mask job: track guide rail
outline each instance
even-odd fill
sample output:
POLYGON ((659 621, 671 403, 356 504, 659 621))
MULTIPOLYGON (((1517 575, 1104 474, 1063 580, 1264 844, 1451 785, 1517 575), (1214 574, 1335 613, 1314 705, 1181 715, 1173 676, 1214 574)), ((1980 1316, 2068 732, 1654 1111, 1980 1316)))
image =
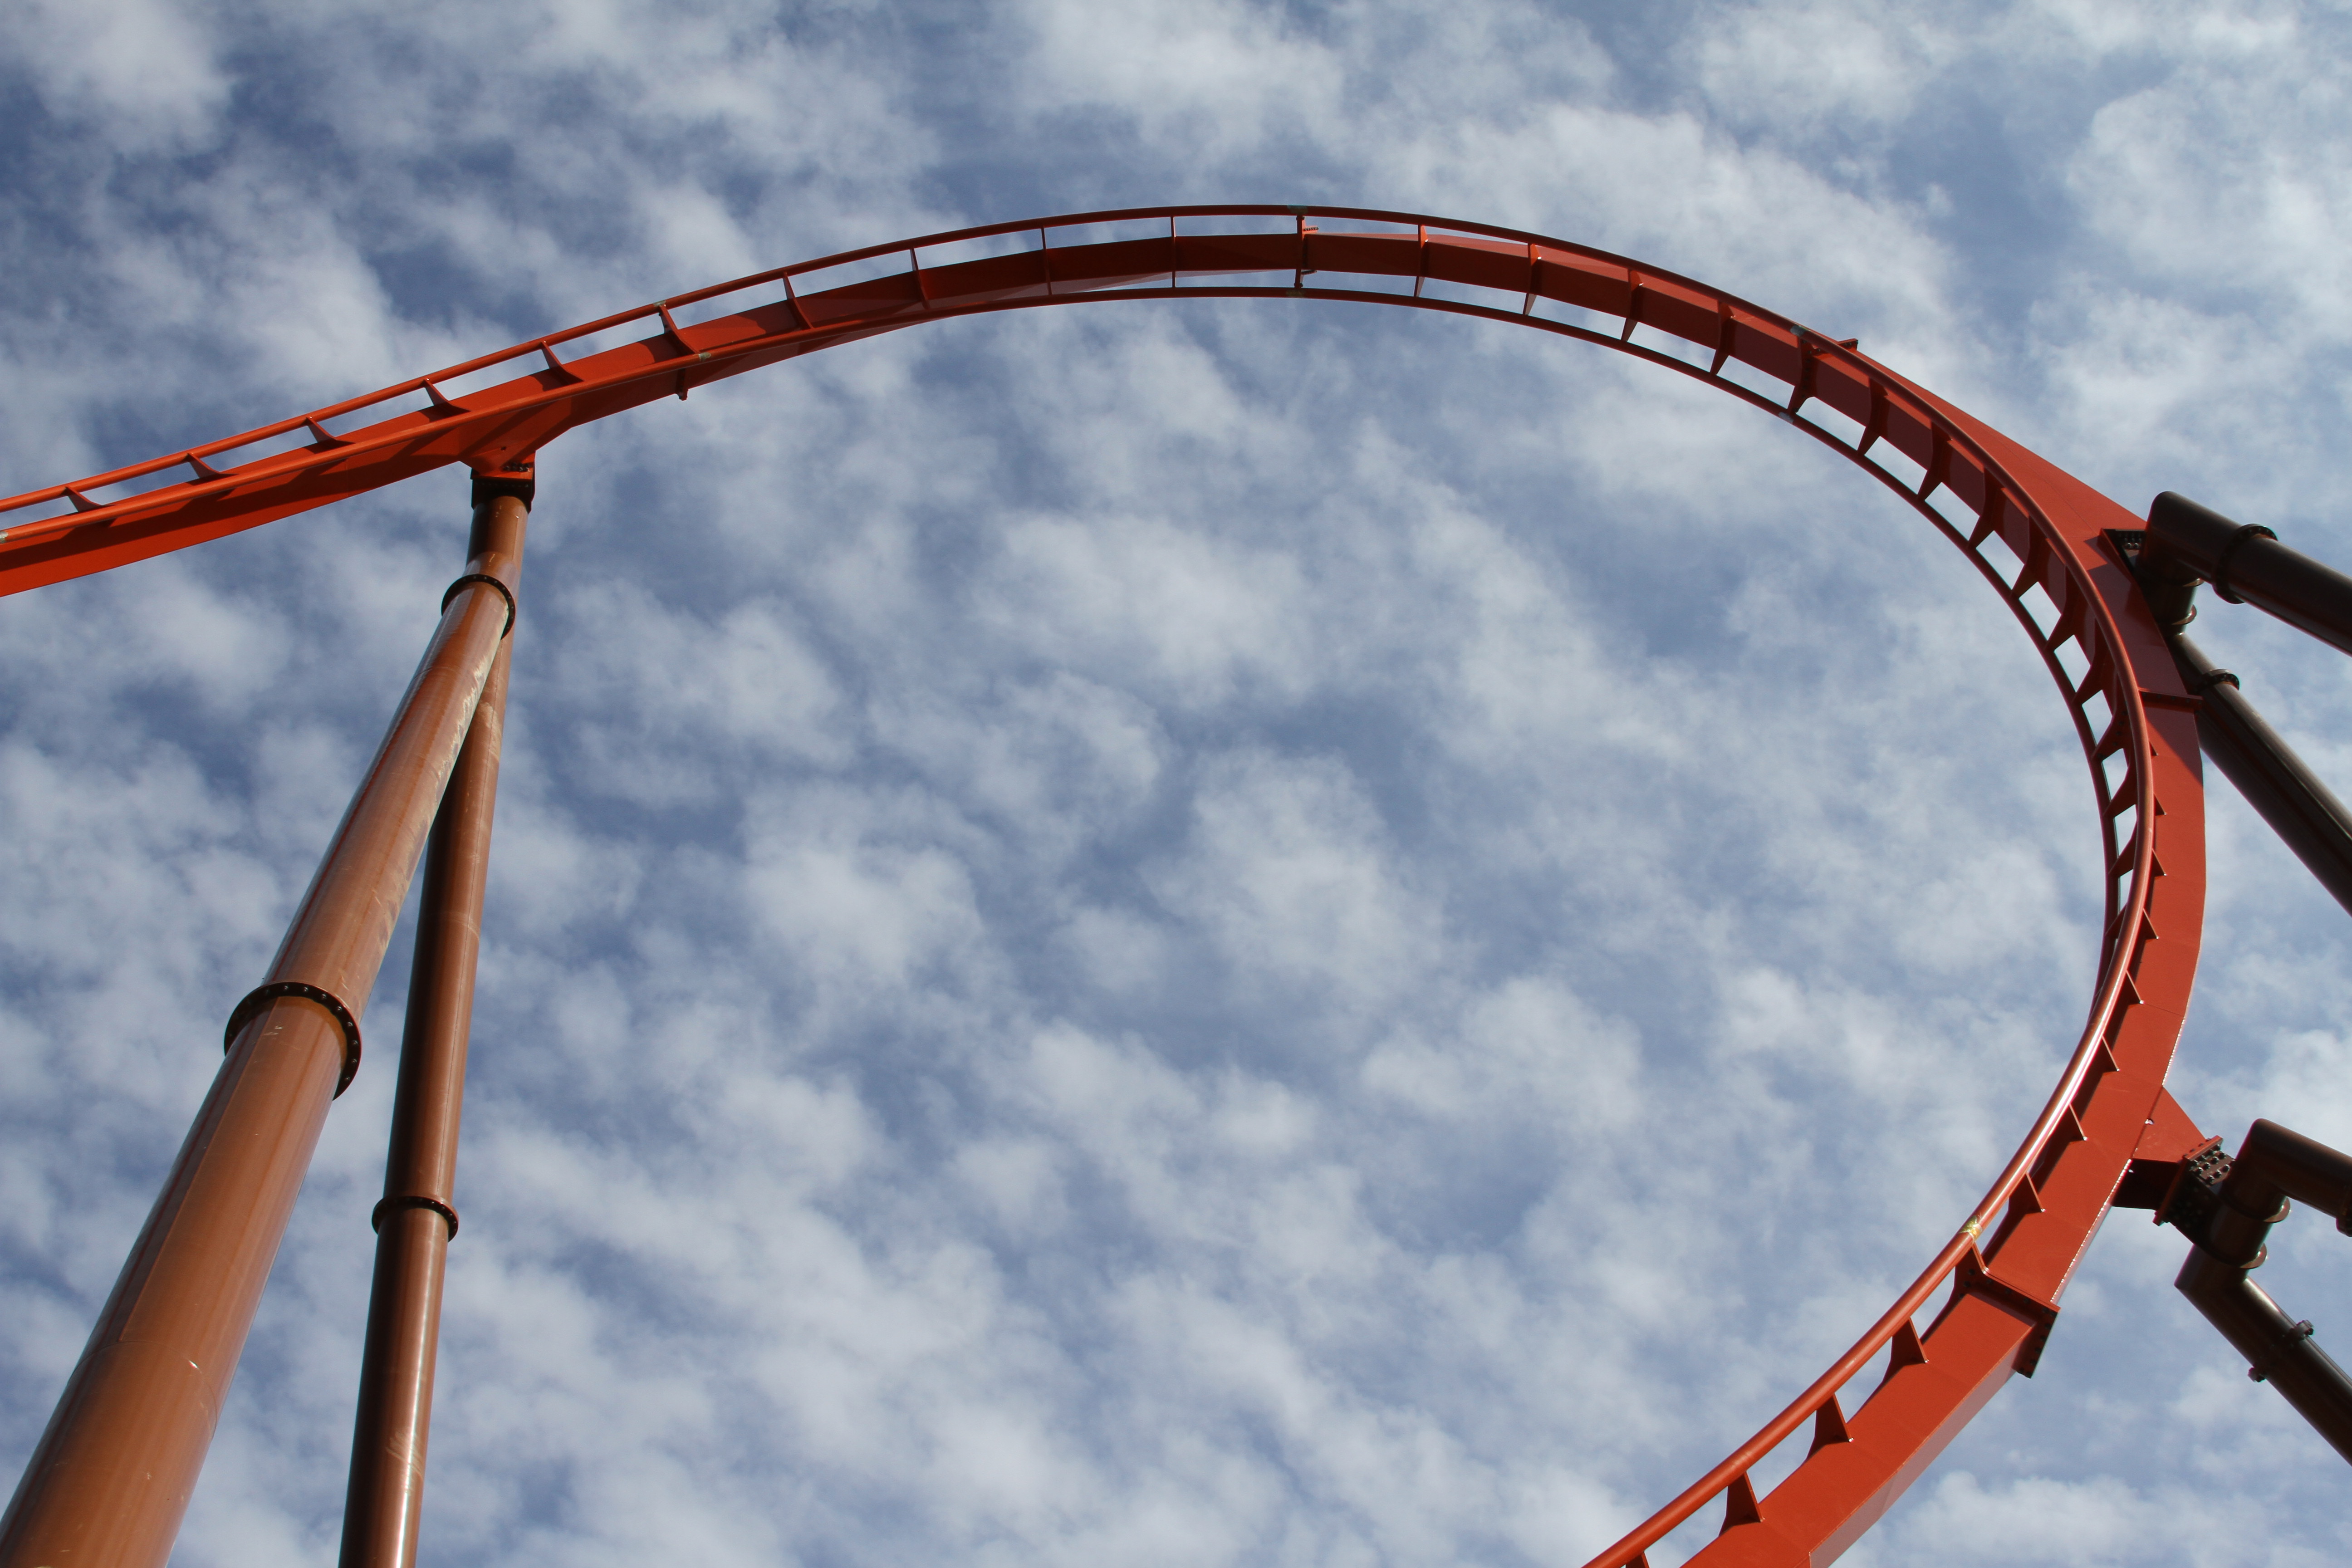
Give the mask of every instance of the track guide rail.
POLYGON ((2179 1159, 2197 1136, 2162 1092, 2196 968, 2204 890, 2203 814, 2195 710, 2124 560, 2105 535, 2140 520, 2073 476, 1839 341, 1693 279, 1589 247, 1475 223, 1356 208, 1248 205, 1125 209, 970 228, 845 252, 656 301, 205 446, 0 500, 0 594, 83 575, 296 513, 455 462, 491 476, 580 425, 803 354, 923 322, 1043 305, 1159 299, 1291 298, 1404 306, 1523 326, 1625 353, 1713 386, 1819 439, 1901 494, 1976 565, 2031 637, 2067 705, 2090 768, 2105 848, 2105 930, 2088 1016, 2043 1110, 1984 1196, 1885 1314, 1782 1412, 1657 1514, 1592 1559, 1589 1568, 1629 1568, 1676 1527, 1720 1503, 1722 1530, 1694 1563, 1826 1563, 1876 1521, 2013 1371, 2031 1373, 2070 1278, 2136 1152, 2179 1159), (1790 1441, 1809 1445, 1783 1481, 1759 1496, 1753 1473, 1790 1441), (1887 1370, 1866 1393, 1853 1384, 1883 1352, 1887 1370))

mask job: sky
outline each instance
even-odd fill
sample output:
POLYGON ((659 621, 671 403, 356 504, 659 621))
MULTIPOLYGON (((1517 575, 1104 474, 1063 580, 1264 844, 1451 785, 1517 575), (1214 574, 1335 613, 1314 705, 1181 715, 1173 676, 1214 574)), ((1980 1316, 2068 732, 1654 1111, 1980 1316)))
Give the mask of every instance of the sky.
MULTIPOLYGON (((1577 1565, 1728 1452, 1860 1333, 1953 1230, 2027 1128, 2082 1026, 2099 920, 2094 800, 2066 713, 2009 612, 1913 511, 1789 427, 1654 368, 1501 325, 1327 302, 1099 303, 933 324, 770 369, 566 436, 542 453, 516 651, 422 1541, 431 1564, 1577 1565)), ((1131 204, 1320 201, 1509 224, 1692 276, 1844 338, 2138 510, 2170 488, 2345 564, 2340 452, 2352 372, 2352 14, 2318 3, 1176 3, 295 5, 19 0, 0 20, 0 491, 26 489, 226 435, 587 319, 762 268, 959 226, 1131 204)), ((258 978, 461 567, 467 483, 447 470, 190 552, 0 602, 0 1461, 17 1473, 217 1062, 220 1022, 258 978)), ((2125 1212, 2095 1241, 2033 1379, 2013 1381, 1847 1563, 2315 1565, 2352 1553, 2341 1463, 2170 1289, 2186 1243, 2125 1212)), ((410 931, 404 923, 366 1017, 368 1059, 331 1116, 173 1560, 187 1568, 324 1563, 335 1552, 410 931)), ((2347 920, 2217 776, 2205 963, 2172 1087, 2232 1147, 2256 1115, 2352 1148, 2347 920)), ((2324 776, 2352 782, 2352 684, 2340 657, 2242 608, 2209 604, 2199 637, 2324 776)), ((2345 1243, 2308 1215, 2281 1228, 2262 1282, 2352 1353, 2345 1243)))

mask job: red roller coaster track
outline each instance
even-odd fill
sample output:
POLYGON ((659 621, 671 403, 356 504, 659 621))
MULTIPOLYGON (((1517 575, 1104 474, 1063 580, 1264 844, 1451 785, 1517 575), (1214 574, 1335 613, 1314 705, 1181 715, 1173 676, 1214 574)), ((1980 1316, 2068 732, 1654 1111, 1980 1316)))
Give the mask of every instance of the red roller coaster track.
POLYGON ((242 530, 456 462, 487 475, 527 467, 536 451, 572 427, 782 360, 928 321, 1052 304, 1178 298, 1300 298, 1401 305, 1523 325, 1630 354, 1717 388, 1800 428, 1887 483, 1974 563, 2032 638, 2072 715, 2089 765, 2105 849, 2105 925, 2097 978, 2081 1037, 2017 1152, 1945 1246, 1863 1337, 1760 1431, 1647 1521, 1593 1558, 1589 1568, 1629 1568, 1675 1528, 1719 1501, 1721 1531, 1693 1561, 1712 1565, 1827 1563, 1871 1526, 2013 1372, 2032 1373, 2066 1285, 2135 1156, 2178 1161, 2203 1140, 2163 1088, 2197 967, 2204 891, 2203 796, 2194 706, 2107 531, 2139 527, 2139 518, 2037 455, 1838 341, 1688 279, 1578 245, 1480 225, 1360 209, 1261 205, 1127 209, 971 228, 828 257, 664 300, 187 451, 0 500, 0 594, 88 574, 242 530), (1784 1443, 1804 1443, 1804 1457, 1764 1496, 1749 1478, 1784 1443), (1884 1352, 1885 1373, 1866 1393, 1847 1390, 1884 1352))

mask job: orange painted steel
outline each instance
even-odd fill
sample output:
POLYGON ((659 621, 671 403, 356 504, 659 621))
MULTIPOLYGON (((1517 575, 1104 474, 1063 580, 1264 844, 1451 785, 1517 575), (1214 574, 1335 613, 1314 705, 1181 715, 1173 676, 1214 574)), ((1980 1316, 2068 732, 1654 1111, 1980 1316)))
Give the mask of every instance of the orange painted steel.
POLYGON ((265 981, 232 1015, 226 1059, 0 1524, 0 1568, 160 1568, 169 1554, 330 1103, 358 1068, 359 1025, 429 824, 510 618, 508 591, 486 580, 464 583, 452 597, 377 753, 334 836, 265 981))
MULTIPOLYGON (((416 1554, 446 1253, 459 1225, 453 1189, 512 641, 499 647, 428 838, 383 1196, 374 1212, 378 1240, 362 1367, 341 1554, 341 1568, 411 1568, 416 1554)), ((468 550, 469 570, 492 572, 511 587, 517 581, 529 513, 523 500, 508 494, 486 498, 477 508, 468 550)))
POLYGON ((2197 1140, 2194 1126, 2162 1090, 2196 971, 2204 889, 2203 810, 2194 707, 2106 530, 2137 527, 2137 517, 2039 456, 1841 342, 1696 281, 1593 248, 1489 226, 1362 209, 1265 205, 1129 209, 977 227, 846 252, 656 302, 192 450, 1 502, 0 593, 72 577, 267 521, 455 461, 491 473, 579 425, 764 365, 928 321, 1080 301, 1218 298, 1299 298, 1405 306, 1525 326, 1626 353, 1708 384, 1784 420, 1879 478, 1960 549, 2011 608, 2059 687, 2088 759, 2105 856, 2101 956, 2085 1024, 2042 1112, 1979 1204, 1878 1321, 1785 1410, 1653 1518, 1593 1559, 1590 1568, 1623 1568, 1712 1503, 1724 1506, 1719 1535, 1691 1561, 1711 1564, 1827 1563, 1874 1523, 2013 1371, 2032 1371, 2063 1291, 2134 1153, 2175 1158, 2197 1140), (1752 1472, 1786 1442, 1808 1445, 1781 1483, 1759 1498, 1752 1472), (1850 1411, 1843 1395, 1883 1352, 1886 1372, 1850 1411), (1916 1320, 1944 1291, 1924 1331, 1916 1320))

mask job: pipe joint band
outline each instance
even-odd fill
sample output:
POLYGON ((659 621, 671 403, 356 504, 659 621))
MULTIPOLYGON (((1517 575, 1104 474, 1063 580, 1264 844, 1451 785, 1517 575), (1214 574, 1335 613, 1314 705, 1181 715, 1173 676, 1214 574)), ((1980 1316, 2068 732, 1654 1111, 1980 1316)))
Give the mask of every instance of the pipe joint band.
POLYGON ((344 1062, 335 1090, 338 1098, 354 1079, 362 1058, 362 1038, 357 1020, 341 1000, 324 989, 299 981, 280 981, 265 984, 248 994, 233 1011, 225 1031, 224 1052, 231 1048, 245 1026, 270 1002, 280 997, 298 996, 324 1006, 341 1026, 344 1041, 344 1062))
POLYGON ((410 1209, 428 1209, 438 1215, 446 1223, 448 1237, 453 1240, 459 1227, 459 1216, 452 1206, 432 1197, 410 1194, 386 1197, 374 1205, 371 1217, 372 1229, 379 1233, 386 1217, 400 1211, 410 1209))
POLYGON ((2225 1183, 2219 1194, 2221 1204, 2240 1215, 2264 1226, 2274 1226, 2284 1221, 2291 1211, 2291 1201, 2282 1194, 2269 1212, 2263 1212, 2260 1205, 2250 1206, 2242 1200, 2242 1195, 2225 1183))
POLYGON ((502 638, 510 633, 517 614, 517 604, 514 594, 506 584, 494 575, 478 573, 466 574, 455 580, 445 594, 441 607, 444 615, 456 595, 469 584, 483 584, 493 587, 506 603, 507 619, 501 633, 502 638))
POLYGON ((2227 602, 2239 605, 2246 602, 2229 585, 2228 574, 2232 557, 2247 541, 2257 536, 2276 541, 2277 536, 2273 530, 2259 524, 2246 524, 2239 527, 2228 543, 2224 545, 2216 560, 2210 582, 2216 595, 2227 602))
POLYGON ((2296 1347, 2314 1337, 2314 1323, 2306 1320, 2294 1322, 2275 1334, 2271 1355, 2247 1368, 2247 1378, 2257 1383, 2265 1382, 2280 1363, 2295 1352, 2296 1347))

